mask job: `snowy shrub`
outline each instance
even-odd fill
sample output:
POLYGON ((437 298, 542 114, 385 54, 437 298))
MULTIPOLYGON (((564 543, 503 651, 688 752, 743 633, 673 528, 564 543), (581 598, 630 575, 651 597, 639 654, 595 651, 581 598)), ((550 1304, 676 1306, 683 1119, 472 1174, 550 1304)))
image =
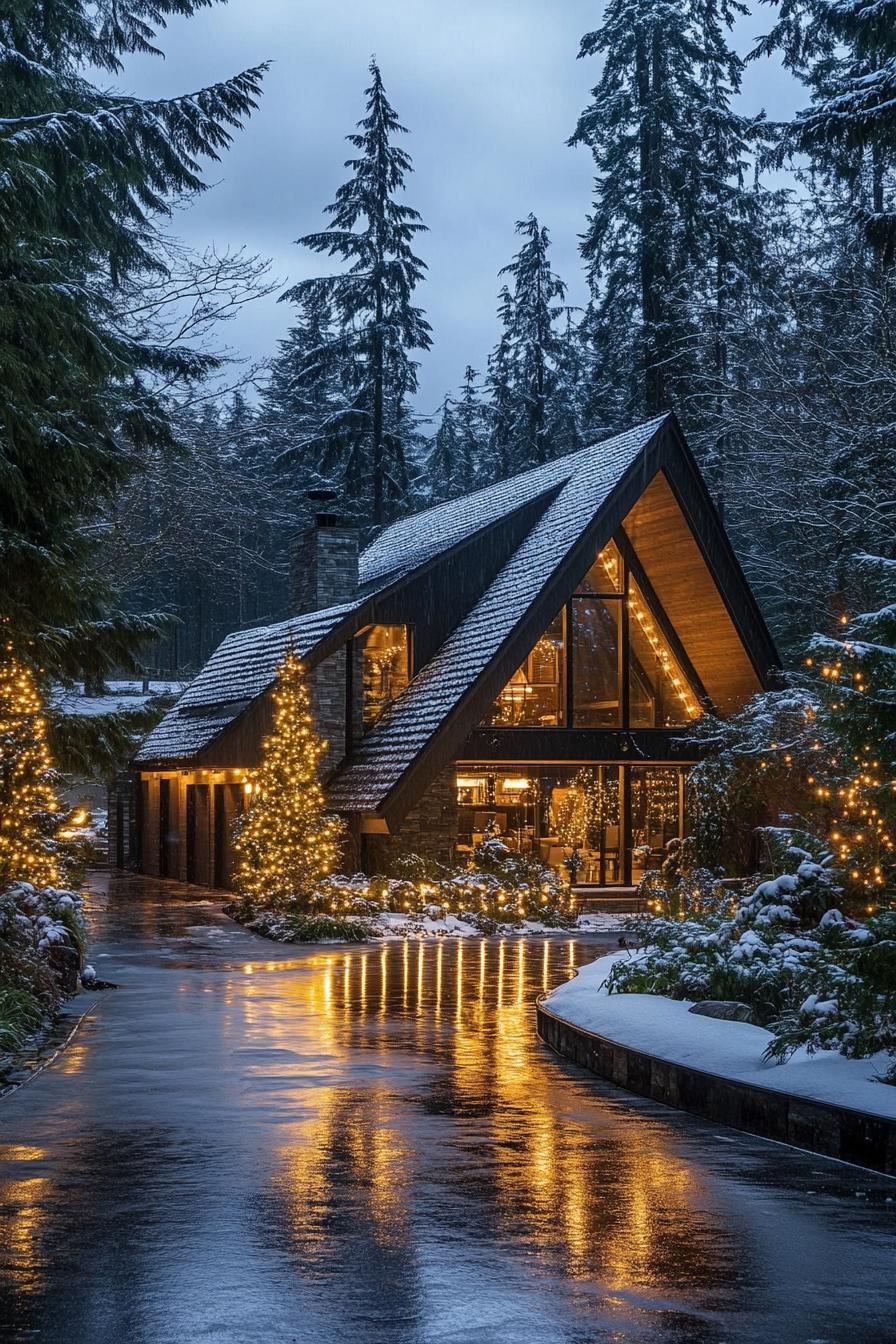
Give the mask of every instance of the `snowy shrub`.
POLYGON ((638 886, 638 897, 643 907, 669 919, 701 918, 734 909, 734 893, 725 886, 721 879, 706 869, 695 865, 695 845, 692 838, 680 839, 674 838, 667 843, 664 858, 659 868, 647 871, 638 886))
POLYGON ((286 943, 338 941, 343 942, 362 942, 378 936, 379 932, 375 925, 362 919, 322 915, 296 914, 292 915, 273 912, 258 914, 248 922, 247 927, 263 936, 273 940, 286 943))
POLYGON ((86 944, 80 899, 76 893, 50 888, 36 888, 30 882, 13 883, 0 897, 0 1052, 15 1048, 52 1016, 63 998, 59 980, 51 964, 54 946, 73 947, 82 960, 86 944))
POLYGON ((645 950, 639 958, 616 965, 607 984, 609 991, 659 994, 680 999, 731 999, 750 1005, 755 1021, 774 1033, 766 1054, 784 1060, 796 1047, 836 1049, 854 1058, 882 1051, 896 1052, 896 912, 882 912, 862 924, 845 917, 835 905, 839 892, 829 860, 819 861, 806 850, 792 845, 787 852, 790 871, 757 883, 733 907, 706 910, 698 917, 643 917, 633 923, 645 950))
POLYGON ((568 887, 535 856, 518 854, 494 838, 477 847, 475 867, 442 870, 411 855, 403 855, 400 870, 405 876, 330 875, 322 879, 292 907, 279 905, 276 911, 238 901, 227 907, 228 913, 256 931, 286 941, 296 941, 291 937, 282 939, 276 930, 292 928, 296 921, 323 918, 354 921, 368 928, 386 911, 406 917, 408 929, 421 927, 420 920, 454 916, 486 935, 530 921, 552 928, 568 928, 576 924, 568 887), (427 876, 410 876, 422 872, 427 876))

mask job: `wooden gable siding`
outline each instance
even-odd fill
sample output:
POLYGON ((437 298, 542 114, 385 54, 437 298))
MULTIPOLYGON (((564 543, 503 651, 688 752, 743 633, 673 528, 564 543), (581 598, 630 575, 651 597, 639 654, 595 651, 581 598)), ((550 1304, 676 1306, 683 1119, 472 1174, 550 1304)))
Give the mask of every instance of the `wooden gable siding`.
MULTIPOLYGON (((731 612, 664 471, 657 474, 624 521, 623 527, 651 584, 713 704, 721 713, 730 713, 743 705, 749 697, 761 690, 769 667, 756 667, 733 620, 731 612)), ((758 649, 753 656, 762 657, 758 649)))
POLYGON ((413 627, 413 675, 428 663, 450 634, 464 619, 558 493, 559 486, 489 526, 486 530, 412 574, 393 588, 372 598, 372 620, 384 624, 407 624, 413 627))

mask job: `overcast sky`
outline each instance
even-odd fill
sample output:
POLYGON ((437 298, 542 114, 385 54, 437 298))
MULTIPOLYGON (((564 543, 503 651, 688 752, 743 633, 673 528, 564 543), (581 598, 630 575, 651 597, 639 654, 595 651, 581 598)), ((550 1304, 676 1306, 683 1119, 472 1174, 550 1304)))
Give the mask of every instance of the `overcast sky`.
MULTIPOLYGON (((322 210, 344 178, 345 135, 362 114, 369 57, 376 54, 390 101, 411 133, 403 140, 415 163, 405 199, 420 211, 431 232, 419 236, 417 250, 428 265, 428 278, 416 293, 433 327, 433 349, 421 357, 419 409, 433 410, 446 390, 457 386, 468 361, 481 371, 496 336, 497 273, 516 249, 514 222, 533 211, 551 232, 554 268, 568 283, 571 303, 585 297, 577 241, 589 203, 592 173, 589 153, 565 144, 600 72, 596 60, 576 61, 580 36, 599 24, 602 5, 594 0, 324 0, 232 0, 186 21, 172 22, 160 41, 167 58, 131 60, 121 84, 143 95, 168 95, 192 90, 267 59, 273 61, 259 109, 209 178, 216 185, 176 221, 177 232, 194 246, 245 247, 272 258, 276 275, 292 281, 325 270, 328 261, 293 245, 297 236, 323 226, 322 210)), ((247 308, 227 329, 227 340, 241 355, 255 360, 272 353, 291 320, 291 307, 272 298, 247 308)), ((788 115, 801 95, 776 63, 762 61, 750 66, 742 100, 745 110, 765 108, 771 117, 788 115)), ((773 11, 764 6, 740 24, 737 40, 742 51, 771 24, 773 11)))

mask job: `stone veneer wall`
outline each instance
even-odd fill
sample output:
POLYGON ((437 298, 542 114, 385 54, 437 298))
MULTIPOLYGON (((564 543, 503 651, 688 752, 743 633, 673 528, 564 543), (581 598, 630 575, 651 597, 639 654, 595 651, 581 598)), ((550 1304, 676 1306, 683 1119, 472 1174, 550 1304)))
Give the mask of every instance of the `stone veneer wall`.
POLYGON ((538 1034, 544 1042, 560 1055, 627 1090, 718 1124, 896 1176, 896 1121, 828 1103, 747 1084, 662 1059, 583 1029, 552 1014, 540 1000, 536 1006, 538 1034))
POLYGON ((453 861, 458 829, 458 810, 455 780, 455 767, 451 765, 437 777, 402 821, 399 831, 395 834, 366 836, 367 865, 374 872, 383 872, 399 855, 410 852, 444 864, 449 864, 453 861))

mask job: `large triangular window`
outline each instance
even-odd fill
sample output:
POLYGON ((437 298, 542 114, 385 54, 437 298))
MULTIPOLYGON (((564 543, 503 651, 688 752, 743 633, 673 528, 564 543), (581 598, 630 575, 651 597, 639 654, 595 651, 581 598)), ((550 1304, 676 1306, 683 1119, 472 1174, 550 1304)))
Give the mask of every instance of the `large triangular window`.
POLYGON ((528 656, 501 691, 484 723, 491 727, 664 728, 682 726, 702 712, 698 694, 684 667, 685 657, 675 649, 675 634, 639 585, 616 544, 611 541, 597 557, 570 600, 536 642, 528 656))

